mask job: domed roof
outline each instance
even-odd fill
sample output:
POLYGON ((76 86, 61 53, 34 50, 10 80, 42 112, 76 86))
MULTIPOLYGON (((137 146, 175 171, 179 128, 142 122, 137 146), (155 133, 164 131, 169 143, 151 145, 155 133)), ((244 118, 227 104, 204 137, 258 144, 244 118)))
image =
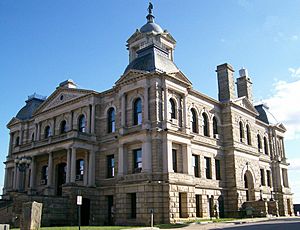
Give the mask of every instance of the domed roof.
POLYGON ((153 32, 159 33, 163 33, 163 29, 157 24, 153 22, 148 22, 140 28, 140 32, 145 33, 155 31, 153 32))
POLYGON ((34 95, 29 97, 30 98, 26 101, 26 105, 17 113, 16 118, 20 119, 21 120, 26 120, 31 118, 33 114, 37 109, 45 100, 45 98, 37 98, 35 93, 34 95))
POLYGON ((155 18, 152 14, 153 6, 151 2, 149 2, 148 13, 149 14, 145 17, 147 18, 147 23, 141 27, 140 32, 145 33, 155 31, 153 32, 159 33, 163 33, 163 29, 157 24, 154 22, 154 18, 155 18))

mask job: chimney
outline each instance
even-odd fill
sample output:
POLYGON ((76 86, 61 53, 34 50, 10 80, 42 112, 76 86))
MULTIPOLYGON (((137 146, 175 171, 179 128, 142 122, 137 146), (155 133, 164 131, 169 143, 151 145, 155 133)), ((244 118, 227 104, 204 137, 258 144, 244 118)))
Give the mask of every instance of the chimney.
POLYGON ((249 77, 247 69, 243 68, 239 70, 239 74, 240 76, 237 80, 236 85, 237 83, 237 89, 238 97, 242 97, 244 96, 248 98, 251 103, 253 103, 252 92, 252 83, 250 77, 249 77))
POLYGON ((235 92, 234 75, 233 77, 234 71, 233 67, 229 64, 226 63, 218 66, 217 67, 217 71, 216 69, 218 81, 218 97, 220 102, 225 102, 230 101, 236 98, 235 92))

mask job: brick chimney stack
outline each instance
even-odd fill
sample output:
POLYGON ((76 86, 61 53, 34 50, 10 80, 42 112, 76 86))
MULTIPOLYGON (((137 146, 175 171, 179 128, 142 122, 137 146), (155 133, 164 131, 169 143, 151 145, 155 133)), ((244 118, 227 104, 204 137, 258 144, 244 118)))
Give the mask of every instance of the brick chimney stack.
POLYGON ((238 97, 242 97, 244 96, 248 98, 251 103, 253 103, 252 88, 252 83, 250 77, 249 78, 247 69, 243 68, 239 70, 239 74, 240 76, 237 80, 236 85, 237 83, 237 89, 238 97))
POLYGON ((218 66, 217 67, 217 71, 216 69, 218 81, 218 97, 220 102, 225 102, 230 101, 236 98, 235 90, 234 77, 234 71, 233 67, 229 64, 226 63, 218 66))

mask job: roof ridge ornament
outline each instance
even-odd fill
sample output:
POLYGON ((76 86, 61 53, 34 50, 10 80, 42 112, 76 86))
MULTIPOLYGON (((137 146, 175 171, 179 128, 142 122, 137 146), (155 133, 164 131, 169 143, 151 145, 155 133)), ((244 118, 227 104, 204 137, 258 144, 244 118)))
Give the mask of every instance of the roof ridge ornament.
POLYGON ((149 1, 148 11, 148 15, 146 17, 148 21, 148 23, 153 23, 154 22, 154 18, 155 18, 152 13, 153 13, 153 3, 152 5, 151 1, 149 1))

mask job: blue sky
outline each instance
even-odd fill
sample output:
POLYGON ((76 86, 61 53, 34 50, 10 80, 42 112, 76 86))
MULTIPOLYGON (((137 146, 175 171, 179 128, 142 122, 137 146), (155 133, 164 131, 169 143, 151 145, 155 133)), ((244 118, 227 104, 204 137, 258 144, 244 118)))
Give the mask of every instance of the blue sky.
MULTIPOLYGON (((213 0, 153 0, 156 22, 169 31, 177 41, 175 53, 175 62, 192 82, 194 88, 217 99, 217 89, 215 69, 217 65, 227 62, 233 65, 237 72, 242 66, 247 68, 252 79, 255 101, 266 101, 277 118, 285 124, 288 129, 286 141, 286 152, 291 163, 290 182, 293 189, 295 203, 300 203, 300 183, 300 155, 298 151, 300 147, 300 109, 295 106, 300 95, 300 18, 299 13, 300 1, 294 0, 287 1, 273 0, 229 0, 225 1, 213 0)), ((8 147, 8 131, 5 126, 23 105, 28 96, 35 92, 47 96, 51 94, 59 83, 69 78, 73 79, 80 87, 100 91, 110 88, 123 72, 128 63, 128 54, 125 46, 127 38, 146 22, 145 18, 148 0, 112 0, 108 1, 90 0, 62 0, 34 1, 0 0, 0 73, 1 79, 0 92, 1 108, 0 131, 0 160, 4 162, 8 147)), ((3 164, 0 168, 0 185, 3 185, 3 164)))

